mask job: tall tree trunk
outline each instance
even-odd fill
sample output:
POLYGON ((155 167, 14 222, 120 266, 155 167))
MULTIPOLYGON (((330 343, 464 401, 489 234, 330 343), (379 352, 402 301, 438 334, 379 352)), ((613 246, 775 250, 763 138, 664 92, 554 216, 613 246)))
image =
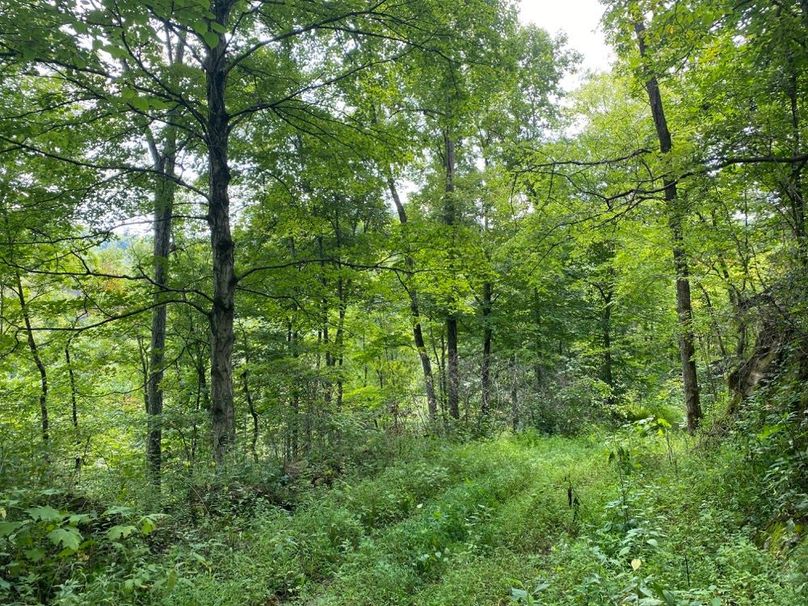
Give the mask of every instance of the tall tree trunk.
POLYGON ((49 416, 47 400, 49 387, 48 382, 47 370, 41 358, 38 345, 35 339, 27 303, 19 271, 15 270, 17 293, 26 332, 28 346, 33 360, 38 370, 40 377, 40 391, 39 398, 41 433, 44 458, 46 462, 50 462, 49 451, 50 444, 49 421, 49 416))
MULTIPOLYGON (((417 289, 409 282, 404 284, 410 299, 410 308, 413 324, 413 337, 421 363, 423 373, 427 400, 429 421, 433 424, 437 419, 437 401, 434 384, 434 380, 430 358, 426 348, 421 323, 417 289)), ((401 225, 407 225, 408 218, 393 178, 388 178, 388 186, 397 210, 401 225)), ((412 272, 414 268, 414 261, 408 253, 405 257, 405 266, 408 272, 412 272)))
MULTIPOLYGON (((213 453, 217 468, 222 466, 235 441, 235 414, 234 410, 232 354, 234 341, 234 326, 236 279, 234 265, 234 242, 231 234, 229 210, 229 185, 231 177, 228 154, 230 118, 226 109, 226 87, 227 73, 225 36, 219 33, 216 48, 208 48, 204 66, 205 70, 208 108, 207 121, 207 135, 209 182, 208 219, 211 240, 213 285, 213 302, 210 316, 211 338, 211 406, 213 453)), ((225 27, 232 4, 232 0, 218 0, 213 3, 212 10, 217 23, 225 27)))
POLYGON ((331 371, 334 365, 334 357, 331 348, 329 325, 329 306, 327 297, 325 296, 328 286, 328 282, 325 272, 325 257, 323 237, 319 235, 317 238, 320 260, 320 280, 323 290, 323 296, 321 299, 321 340, 323 348, 325 361, 325 375, 322 379, 324 401, 326 409, 330 409, 333 395, 331 371))
POLYGON ((157 185, 154 206, 153 247, 153 282, 156 289, 153 298, 155 306, 152 313, 149 370, 147 389, 147 414, 148 420, 147 459, 150 481, 159 489, 161 481, 162 451, 163 380, 164 374, 166 333, 167 325, 167 306, 163 302, 168 281, 168 269, 170 249, 174 200, 176 187, 174 181, 177 149, 176 140, 176 128, 168 126, 164 151, 161 155, 154 145, 155 161, 155 169, 161 176, 157 185))
MULTIPOLYGON (((683 387, 688 429, 692 434, 697 428, 702 415, 695 357, 694 336, 692 326, 693 317, 688 262, 684 243, 683 228, 684 210, 678 196, 676 180, 670 176, 665 176, 663 180, 664 196, 668 206, 669 224, 673 242, 673 257, 676 276, 676 289, 677 311, 679 322, 679 346, 682 369, 683 387)), ((664 111, 661 94, 656 76, 649 72, 646 82, 646 89, 662 154, 669 154, 672 148, 672 140, 664 111)), ((645 27, 641 21, 636 21, 635 27, 641 58, 646 59, 645 27)))
POLYGON ((344 333, 347 308, 347 293, 350 289, 350 279, 347 284, 342 274, 341 258, 342 250, 342 236, 338 206, 335 205, 334 227, 336 248, 339 273, 337 280, 337 307, 338 315, 337 326, 334 343, 336 352, 332 356, 333 366, 336 372, 336 410, 340 411, 343 401, 344 385, 342 373, 342 369, 344 362, 344 333))
POLYGON ((337 411, 341 409, 343 402, 344 384, 342 370, 344 363, 344 330, 347 308, 347 295, 343 277, 339 276, 337 285, 338 287, 338 322, 335 340, 336 350, 335 362, 337 369, 337 388, 336 405, 337 411))
MULTIPOLYGON (((459 419, 460 415, 459 406, 459 367, 458 344, 458 322, 456 312, 454 308, 455 301, 453 296, 446 320, 447 337, 447 396, 449 413, 452 418, 459 419)), ((446 181, 445 185, 444 216, 445 224, 451 228, 455 222, 455 187, 454 183, 455 163, 455 143, 449 134, 445 132, 444 136, 446 181)), ((454 233, 450 235, 454 240, 454 233)))
MULTIPOLYGON (((152 278, 154 287, 152 319, 146 397, 147 426, 146 457, 149 477, 153 485, 159 490, 161 481, 162 449, 163 379, 164 375, 166 331, 167 327, 167 306, 163 301, 168 283, 173 211, 176 188, 177 127, 170 123, 178 118, 177 109, 169 111, 169 124, 165 127, 162 148, 147 126, 145 128, 157 180, 154 195, 153 244, 153 263, 152 278)), ((181 64, 184 58, 185 40, 180 36, 173 50, 171 45, 167 44, 171 65, 181 64)))
POLYGON ((487 416, 490 412, 492 393, 492 389, 490 373, 491 365, 492 342, 493 332, 490 322, 491 322, 493 287, 492 283, 486 281, 483 285, 482 311, 483 319, 483 347, 481 371, 481 412, 482 416, 487 416))

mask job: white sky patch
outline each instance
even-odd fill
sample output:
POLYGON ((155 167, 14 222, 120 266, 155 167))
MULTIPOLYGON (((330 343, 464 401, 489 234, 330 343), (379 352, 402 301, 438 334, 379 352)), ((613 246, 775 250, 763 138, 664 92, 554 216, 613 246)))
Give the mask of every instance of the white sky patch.
POLYGON ((566 78, 562 83, 567 90, 572 90, 580 84, 585 71, 609 71, 614 57, 612 50, 606 45, 604 33, 599 23, 605 9, 598 0, 520 0, 520 16, 523 22, 535 24, 554 35, 560 32, 566 33, 568 37, 568 46, 582 54, 581 72, 575 76, 566 78))

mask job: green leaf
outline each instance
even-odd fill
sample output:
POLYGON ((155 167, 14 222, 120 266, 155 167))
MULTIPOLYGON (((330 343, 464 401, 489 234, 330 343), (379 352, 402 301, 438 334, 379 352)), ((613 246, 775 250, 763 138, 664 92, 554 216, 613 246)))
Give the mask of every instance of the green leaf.
POLYGON ((15 530, 24 525, 24 523, 20 522, 0 522, 0 537, 5 537, 13 534, 15 530))
POLYGON ((30 561, 34 562, 38 562, 44 557, 45 553, 42 549, 38 548, 33 548, 25 551, 24 554, 30 561))
POLYGON ((212 49, 217 47, 220 41, 220 38, 218 34, 214 32, 205 32, 202 36, 206 44, 212 49))
POLYGON ((89 514, 74 514, 69 516, 68 521, 69 525, 77 526, 83 524, 85 524, 90 521, 95 517, 89 514))
POLYGON ((176 570, 172 569, 168 574, 165 582, 165 586, 168 592, 171 592, 177 584, 178 576, 176 570))
POLYGON ((129 536, 137 530, 136 526, 127 525, 115 525, 109 529, 106 533, 107 538, 113 541, 116 541, 122 538, 125 538, 129 536))
POLYGON ((137 96, 130 99, 129 102, 132 106, 134 108, 139 111, 144 112, 148 111, 150 105, 147 97, 137 96))
POLYGON ((142 534, 146 535, 150 534, 154 531, 156 527, 156 523, 154 519, 149 516, 144 516, 140 522, 140 530, 142 534))
POLYGON ((114 45, 108 45, 103 49, 111 56, 116 59, 124 59, 128 58, 129 54, 127 50, 118 46, 114 45))
POLYGON ((57 521, 61 521, 65 516, 55 509, 49 506, 44 506, 40 507, 35 507, 27 509, 26 512, 31 518, 35 520, 52 522, 57 521))
POLYGON ((764 441, 783 430, 785 426, 778 424, 776 425, 768 425, 764 426, 762 430, 756 436, 759 441, 764 441))
POLYGON ((66 528, 58 528, 48 533, 47 537, 54 545, 61 546, 65 549, 73 551, 77 551, 82 541, 82 536, 78 530, 72 527, 68 527, 66 528))
POLYGON ((197 20, 190 23, 191 27, 198 35, 203 36, 207 33, 208 27, 206 22, 197 20))

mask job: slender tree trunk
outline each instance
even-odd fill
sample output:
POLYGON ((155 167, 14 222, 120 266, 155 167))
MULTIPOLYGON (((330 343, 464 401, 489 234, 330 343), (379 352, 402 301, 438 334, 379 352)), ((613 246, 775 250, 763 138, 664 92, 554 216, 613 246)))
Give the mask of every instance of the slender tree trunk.
MULTIPOLYGON (((204 354, 199 350, 194 358, 197 376, 197 390, 195 406, 195 411, 197 414, 204 409, 209 415, 210 409, 210 394, 206 378, 207 372, 204 354)), ((193 465, 195 461, 199 443, 198 434, 198 426, 196 416, 193 423, 192 432, 191 459, 189 462, 193 465)))
POLYGON ((249 385, 249 372, 246 368, 242 373, 242 379, 245 398, 249 412, 252 418, 252 429, 251 452, 253 459, 257 464, 258 461, 257 448, 257 444, 259 433, 259 416, 255 408, 249 385))
MULTIPOLYGON (((174 200, 176 189, 175 176, 177 149, 177 127, 169 123, 164 130, 164 140, 162 148, 147 126, 145 127, 157 179, 154 196, 153 243, 153 283, 155 290, 153 297, 154 307, 152 313, 151 332, 146 397, 147 427, 146 456, 149 478, 158 491, 161 483, 162 449, 163 381, 164 373, 167 320, 167 306, 163 302, 168 282, 174 200)), ((173 53, 170 44, 168 49, 172 65, 182 64, 184 57, 185 39, 179 38, 173 53)), ((171 110, 169 122, 177 118, 177 110, 171 110)))
POLYGON ((614 392, 615 388, 613 372, 612 337, 612 306, 614 295, 614 291, 613 270, 609 272, 609 279, 605 284, 597 286, 601 296, 602 307, 601 314, 601 325, 603 356, 602 378, 604 382, 609 388, 610 392, 606 402, 612 406, 616 400, 614 392))
MULTIPOLYGON (((450 309, 446 319, 447 339, 447 396, 449 413, 452 418, 459 419, 460 415, 459 406, 459 367, 458 344, 458 321, 455 309, 450 309)), ((451 228, 455 222, 455 187, 454 183, 455 163, 455 142, 447 132, 444 136, 446 180, 445 186, 444 217, 445 224, 451 228)), ((454 299, 449 306, 454 307, 454 299)))
POLYGON ((69 338, 64 348, 66 368, 67 367, 70 388, 71 406, 71 420, 74 433, 77 452, 74 463, 75 472, 78 473, 81 469, 82 461, 82 457, 80 453, 81 441, 79 430, 79 421, 77 403, 77 391, 75 375, 70 352, 71 341, 69 338))
MULTIPOLYGON (((161 304, 168 281, 174 199, 176 188, 174 180, 177 150, 177 128, 169 124, 165 132, 165 142, 162 154, 155 142, 151 144, 156 173, 160 176, 155 193, 153 239, 153 278, 156 289, 154 296, 155 307, 152 316, 149 370, 147 393, 148 436, 147 443, 147 460, 150 478, 153 484, 159 489, 161 480, 162 454, 163 376, 164 377, 165 350, 167 319, 167 308, 165 304, 161 304)), ((173 63, 182 63, 184 48, 184 40, 179 40, 177 46, 176 57, 171 58, 173 63)))
MULTIPOLYGON (((208 219, 211 240, 213 284, 213 303, 210 316, 211 336, 211 406, 213 453, 218 468, 222 466, 235 441, 235 414, 234 410, 232 354, 234 341, 234 328, 236 280, 234 264, 234 242, 231 236, 229 186, 231 177, 228 156, 230 117, 227 112, 225 98, 227 73, 225 36, 221 33, 216 48, 208 48, 204 66, 206 78, 208 113, 207 118, 207 135, 209 184, 208 219)), ((216 0, 212 7, 216 23, 226 26, 232 4, 231 0, 216 0)))
POLYGON ((447 395, 449 414, 453 419, 459 419, 460 415, 459 408, 459 367, 458 344, 458 325, 456 316, 452 313, 447 319, 447 395))
MULTIPOLYGON (((426 348, 421 323, 417 289, 410 284, 404 284, 410 299, 410 309, 413 322, 413 337, 421 363, 423 373, 427 400, 429 420, 433 424, 437 419, 437 399, 435 393, 434 380, 430 358, 426 348)), ((394 181, 392 178, 388 178, 388 186, 397 210, 401 225, 407 224, 408 218, 394 181)), ((410 255, 405 255, 405 267, 411 273, 414 269, 414 261, 410 255)))
POLYGON ((27 342, 31 355, 40 375, 40 391, 39 398, 41 433, 45 462, 50 462, 49 451, 50 444, 49 421, 49 414, 47 401, 49 385, 46 367, 41 358, 38 345, 35 339, 30 318, 30 315, 19 271, 15 271, 17 293, 27 337, 27 342))
POLYGON ((518 370, 516 354, 512 352, 509 363, 511 375, 510 397, 511 409, 511 417, 512 431, 517 432, 519 425, 519 420, 518 385, 518 370))
POLYGON ((249 383, 249 374, 250 356, 249 343, 245 331, 243 331, 244 351, 244 368, 241 374, 243 389, 245 398, 252 421, 252 435, 250 451, 253 458, 254 462, 258 463, 257 447, 257 443, 259 435, 259 416, 255 408, 249 383))
MULTIPOLYGON (((602 326, 603 334, 604 360, 604 382, 613 390, 614 386, 612 357, 611 332, 611 307, 609 302, 604 305, 602 326)), ((614 396, 610 396, 611 401, 614 396)))
POLYGON ((542 358, 542 346, 540 330, 541 322, 541 311, 539 294, 537 289, 534 289, 532 298, 533 318, 535 336, 533 340, 533 346, 535 359, 533 368, 534 372, 534 389, 536 394, 540 393, 543 381, 542 358))
MULTIPOLYGON (((337 301, 338 313, 337 328, 335 336, 335 352, 332 356, 334 367, 336 371, 336 407, 338 411, 342 408, 344 388, 342 370, 344 362, 344 332, 348 298, 347 294, 350 289, 350 279, 347 284, 342 274, 342 268, 340 264, 337 282, 337 301)), ((335 212, 334 226, 338 261, 341 265, 342 243, 342 235, 338 208, 335 212)))
POLYGON ((492 342, 493 333, 491 325, 491 320, 493 289, 493 285, 489 282, 485 282, 483 286, 482 313, 483 317, 483 347, 481 371, 481 412, 482 416, 487 416, 490 412, 492 393, 492 389, 490 373, 491 366, 492 342))
MULTIPOLYGON (((676 181, 669 176, 663 177, 664 196, 668 205, 669 225, 673 242, 673 257, 676 274, 676 289, 677 311, 679 322, 679 346, 682 369, 684 395, 688 429, 692 434, 697 428, 702 415, 695 357, 694 335, 692 325, 693 316, 688 261, 684 246, 683 226, 684 210, 678 195, 676 181)), ((648 74, 646 82, 646 89, 660 146, 660 151, 664 154, 669 154, 672 148, 672 140, 663 107, 661 94, 656 75, 648 74)), ((641 57, 645 59, 647 55, 644 23, 637 21, 635 27, 641 57)))
POLYGON ((317 240, 320 259, 320 280, 323 290, 323 296, 320 302, 321 323, 322 327, 320 332, 325 361, 325 376, 320 378, 323 386, 323 396, 326 409, 330 409, 333 396, 331 371, 334 365, 334 357, 331 347, 329 325, 329 309, 328 300, 325 294, 328 288, 328 280, 325 274, 325 253, 323 237, 318 235, 317 240))
POLYGON ((171 240, 172 221, 175 190, 174 178, 176 159, 176 128, 168 127, 165 151, 162 157, 155 158, 156 170, 161 175, 155 196, 153 239, 153 280, 156 291, 153 296, 155 306, 152 313, 149 370, 147 389, 147 411, 148 421, 147 460, 150 479, 153 485, 159 488, 161 480, 162 452, 163 379, 164 375, 166 331, 167 327, 167 306, 163 301, 168 283, 168 269, 171 240))
MULTIPOLYGON (((291 412, 291 420, 289 421, 287 429, 290 434, 290 454, 292 459, 296 458, 298 452, 299 430, 300 387, 295 379, 291 388, 291 400, 290 404, 291 412)), ((297 348, 298 333, 293 329, 292 320, 290 319, 288 327, 287 340, 291 355, 296 360, 299 356, 297 348)))
POLYGON ((344 330, 347 307, 347 302, 346 291, 343 279, 341 275, 338 280, 338 296, 339 302, 337 331, 335 339, 337 351, 335 363, 337 368, 337 388, 336 405, 338 411, 342 408, 344 387, 342 371, 344 363, 344 330))

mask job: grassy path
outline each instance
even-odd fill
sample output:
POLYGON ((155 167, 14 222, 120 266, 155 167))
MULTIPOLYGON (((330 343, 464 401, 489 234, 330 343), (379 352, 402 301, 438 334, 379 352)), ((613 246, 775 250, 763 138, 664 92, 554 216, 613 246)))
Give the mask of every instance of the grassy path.
POLYGON ((246 531, 228 538, 207 557, 208 567, 177 587, 163 603, 213 605, 276 604, 330 606, 463 605, 523 603, 560 604, 730 605, 801 604, 799 576, 807 569, 805 553, 788 561, 754 543, 753 533, 743 527, 743 509, 750 506, 732 486, 731 481, 744 482, 737 461, 716 458, 708 462, 684 454, 684 443, 678 445, 676 468, 667 461, 662 443, 648 442, 628 462, 623 474, 608 460, 602 440, 522 437, 461 445, 421 448, 375 476, 314 494, 293 515, 276 510, 265 513, 246 531), (735 503, 717 493, 717 486, 734 496, 735 503))

